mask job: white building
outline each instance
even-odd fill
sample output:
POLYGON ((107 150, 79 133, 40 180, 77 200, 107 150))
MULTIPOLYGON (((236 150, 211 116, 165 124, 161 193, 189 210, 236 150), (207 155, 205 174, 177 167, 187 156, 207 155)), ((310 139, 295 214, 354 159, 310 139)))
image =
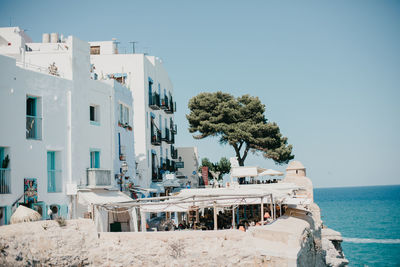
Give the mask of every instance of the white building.
POLYGON ((176 110, 176 104, 173 97, 173 86, 163 65, 159 58, 142 54, 118 54, 116 43, 113 41, 106 41, 102 42, 90 42, 91 50, 91 62, 99 79, 115 78, 125 85, 132 91, 134 99, 134 117, 135 125, 134 129, 135 141, 135 148, 138 176, 138 184, 144 188, 156 188, 158 193, 162 193, 164 189, 162 184, 163 178, 162 173, 175 172, 175 161, 178 157, 176 148, 174 146, 176 130, 176 124, 174 124, 174 113, 176 110))
POLYGON ((197 147, 177 147, 179 158, 177 177, 186 188, 188 184, 192 188, 199 188, 199 180, 201 176, 199 176, 199 164, 198 151, 197 147))
POLYGON ((88 43, 71 36, 64 40, 55 35, 43 35, 43 43, 32 43, 18 27, 0 28, 0 55, 0 69, 0 126, 0 211, 0 223, 7 223, 10 217, 12 208, 30 198, 31 206, 36 209, 46 218, 48 207, 59 215, 66 217, 76 217, 76 202, 77 190, 96 190, 118 186, 116 177, 119 173, 123 162, 127 161, 128 169, 123 178, 125 184, 129 182, 125 177, 135 178, 135 157, 133 143, 132 96, 129 90, 113 80, 105 81, 97 81, 91 78, 91 69, 88 43), (124 125, 118 126, 121 111, 124 125), (37 187, 37 195, 30 187, 37 187), (37 203, 31 199, 36 196, 37 203))

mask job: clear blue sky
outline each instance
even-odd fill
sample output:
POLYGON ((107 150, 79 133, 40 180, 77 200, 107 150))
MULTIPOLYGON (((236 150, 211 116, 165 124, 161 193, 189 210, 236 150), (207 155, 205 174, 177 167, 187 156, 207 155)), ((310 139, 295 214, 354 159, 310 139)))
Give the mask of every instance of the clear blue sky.
MULTIPOLYGON (((218 145, 217 139, 194 140, 188 132, 185 116, 188 112, 187 103, 191 97, 201 92, 221 90, 236 95, 249 94, 258 96, 267 107, 266 117, 280 125, 282 133, 287 136, 294 147, 294 154, 308 169, 308 175, 317 187, 389 184, 399 184, 400 106, 400 1, 348 1, 99 1, 0 1, 0 26, 21 26, 36 41, 40 41, 43 32, 58 32, 66 35, 74 35, 84 40, 110 40, 115 37, 121 42, 120 47, 130 49, 129 41, 138 41, 138 51, 145 51, 162 58, 173 82, 178 108, 176 119, 178 126, 177 144, 181 146, 198 146, 201 157, 208 157, 215 162, 222 156, 234 156, 232 147, 218 145)), ((245 164, 284 170, 285 166, 277 166, 271 161, 258 156, 250 156, 245 164)))

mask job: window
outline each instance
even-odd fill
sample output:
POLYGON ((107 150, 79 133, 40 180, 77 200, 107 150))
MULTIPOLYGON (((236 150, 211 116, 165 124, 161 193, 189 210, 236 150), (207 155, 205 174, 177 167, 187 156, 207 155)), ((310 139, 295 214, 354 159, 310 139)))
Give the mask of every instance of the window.
POLYGON ((52 151, 48 151, 47 154, 47 162, 48 184, 48 192, 62 192, 62 180, 60 164, 60 152, 52 151))
POLYGON ((96 150, 91 150, 90 153, 90 168, 100 168, 100 151, 96 150))
POLYGON ((27 96, 26 101, 26 138, 29 139, 41 140, 42 136, 42 123, 41 125, 42 120, 41 115, 40 98, 31 96, 27 96))
POLYGON ((99 106, 95 105, 90 105, 89 111, 90 115, 90 123, 94 125, 98 125, 100 124, 99 121, 100 123, 99 116, 99 106))
POLYGON ((129 107, 128 107, 123 104, 119 104, 119 123, 123 125, 129 125, 129 107))
POLYGON ((90 54, 93 55, 99 55, 100 53, 100 46, 91 46, 90 49, 90 54))
POLYGON ((10 169, 10 159, 8 151, 8 148, 4 147, 0 147, 0 194, 7 194, 11 193, 11 188, 10 169))

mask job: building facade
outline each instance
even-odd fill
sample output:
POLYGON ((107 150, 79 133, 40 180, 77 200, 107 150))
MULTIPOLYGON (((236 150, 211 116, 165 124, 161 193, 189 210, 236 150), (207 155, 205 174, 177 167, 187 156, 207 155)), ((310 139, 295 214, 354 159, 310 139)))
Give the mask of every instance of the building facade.
POLYGON ((135 141, 135 149, 137 168, 137 184, 143 188, 157 188, 159 194, 164 190, 158 190, 162 185, 164 174, 175 173, 176 169, 176 161, 178 157, 178 152, 174 145, 177 132, 177 127, 174 121, 174 113, 176 110, 176 103, 173 96, 173 86, 163 65, 161 60, 156 57, 143 54, 118 54, 116 43, 113 41, 107 41, 103 42, 90 42, 91 50, 91 62, 94 67, 95 73, 99 79, 117 79, 131 90, 134 98, 134 117, 135 125, 134 129, 135 141))
POLYGON ((186 187, 198 188, 200 184, 199 178, 200 180, 201 173, 199 177, 199 164, 198 151, 197 147, 177 147, 179 158, 180 165, 178 167, 177 177, 180 181, 182 185, 186 187))
POLYGON ((7 224, 13 210, 18 205, 23 204, 35 209, 46 219, 48 208, 61 217, 72 218, 77 216, 74 209, 79 190, 93 190, 103 188, 121 188, 120 177, 124 186, 136 178, 134 143, 132 95, 130 91, 116 80, 104 81, 96 81, 90 61, 89 44, 71 36, 65 39, 52 34, 51 38, 44 34, 42 43, 34 43, 17 27, 0 29, 0 88, 0 150, 0 223, 7 224))

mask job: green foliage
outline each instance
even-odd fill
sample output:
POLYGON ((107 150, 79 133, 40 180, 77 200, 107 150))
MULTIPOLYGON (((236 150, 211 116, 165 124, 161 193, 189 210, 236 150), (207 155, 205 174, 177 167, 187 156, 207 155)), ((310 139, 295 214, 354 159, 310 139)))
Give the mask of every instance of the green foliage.
POLYGON ((287 163, 295 157, 291 154, 293 145, 287 145, 287 138, 282 135, 277 124, 272 122, 268 122, 264 115, 265 107, 257 97, 246 95, 236 98, 229 94, 220 92, 214 93, 201 93, 190 100, 188 106, 190 110, 190 114, 186 115, 189 123, 189 129, 190 133, 195 133, 194 138, 201 139, 210 136, 219 137, 220 144, 230 144, 234 149, 239 163, 242 167, 249 151, 256 152, 262 152, 264 157, 272 159, 279 164, 287 163))
MULTIPOLYGON (((218 180, 221 180, 223 177, 223 175, 229 173, 231 167, 230 162, 226 157, 222 157, 219 162, 213 163, 207 158, 202 158, 202 163, 200 167, 199 166, 199 171, 200 173, 203 166, 204 166, 208 167, 209 171, 216 173, 218 173, 218 180)), ((209 177, 212 177, 211 173, 209 172, 209 177)))

